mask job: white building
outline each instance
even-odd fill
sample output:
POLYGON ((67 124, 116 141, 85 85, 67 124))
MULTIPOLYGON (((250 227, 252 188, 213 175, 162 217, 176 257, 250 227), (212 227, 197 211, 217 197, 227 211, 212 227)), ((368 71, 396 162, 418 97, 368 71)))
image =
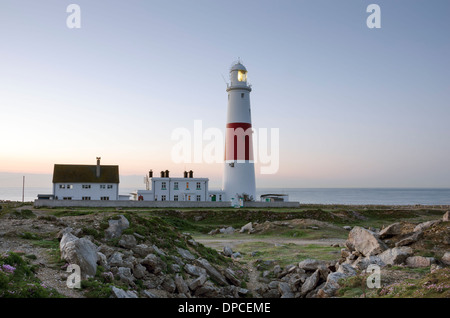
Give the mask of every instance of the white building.
POLYGON ((165 171, 161 171, 160 177, 154 177, 152 170, 146 178, 146 190, 138 190, 136 194, 135 199, 139 201, 223 201, 223 194, 221 191, 209 192, 208 186, 209 182, 209 178, 193 178, 193 171, 185 171, 183 177, 170 177, 168 169, 165 171))
POLYGON ((116 165, 100 165, 100 157, 97 157, 97 165, 81 165, 59 164, 54 164, 53 181, 53 196, 48 199, 61 200, 119 200, 119 167, 116 165))

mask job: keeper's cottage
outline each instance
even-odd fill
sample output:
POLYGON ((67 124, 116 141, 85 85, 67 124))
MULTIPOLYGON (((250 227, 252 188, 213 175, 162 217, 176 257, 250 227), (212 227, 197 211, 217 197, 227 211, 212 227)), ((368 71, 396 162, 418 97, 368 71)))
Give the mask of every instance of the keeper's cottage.
POLYGON ((119 165, 100 165, 101 158, 97 157, 97 165, 84 165, 54 164, 53 181, 53 195, 51 199, 58 200, 101 200, 105 201, 112 200, 119 200, 119 165))

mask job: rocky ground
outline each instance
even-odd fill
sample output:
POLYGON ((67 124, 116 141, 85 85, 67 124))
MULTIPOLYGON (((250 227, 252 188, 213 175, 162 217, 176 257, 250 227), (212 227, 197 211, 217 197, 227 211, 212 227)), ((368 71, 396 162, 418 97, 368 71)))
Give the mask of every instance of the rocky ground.
MULTIPOLYGON (((11 207, 4 206, 0 216, 0 254, 14 252, 24 256, 32 264, 37 265, 36 275, 45 285, 53 288, 65 297, 171 298, 212 297, 296 298, 311 297, 336 297, 343 290, 357 285, 356 280, 368 277, 367 267, 377 265, 381 268, 382 286, 377 292, 383 294, 392 286, 413 279, 421 279, 428 272, 447 271, 450 264, 450 232, 449 213, 427 222, 395 222, 380 229, 351 226, 343 227, 321 220, 307 219, 273 220, 262 222, 249 222, 237 230, 229 226, 210 231, 210 238, 203 237, 197 241, 188 233, 181 232, 157 217, 135 214, 124 211, 61 213, 38 209, 29 206, 11 207), (326 261, 310 258, 283 266, 272 260, 257 257, 242 263, 240 253, 236 249, 244 238, 234 239, 217 238, 217 233, 248 233, 246 241, 264 241, 276 244, 304 244, 333 245, 341 248, 340 253, 335 259, 326 261), (253 236, 298 228, 311 229, 326 228, 327 233, 339 233, 337 238, 309 239, 253 236), (70 274, 67 270, 68 264, 77 264, 81 267, 82 279, 81 288, 67 288, 67 281, 70 274), (343 240, 342 231, 346 233, 343 240)), ((444 273, 444 282, 439 281, 441 292, 449 294, 450 284, 444 273)))

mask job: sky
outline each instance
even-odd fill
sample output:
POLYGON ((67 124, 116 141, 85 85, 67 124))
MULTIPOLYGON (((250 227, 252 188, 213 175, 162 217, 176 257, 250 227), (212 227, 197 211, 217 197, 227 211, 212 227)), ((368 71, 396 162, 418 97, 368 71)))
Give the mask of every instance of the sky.
POLYGON ((261 174, 262 161, 256 164, 256 187, 450 187, 450 18, 450 1, 401 0, 393 1, 370 0, 271 0, 190 1, 174 0, 118 1, 0 0, 0 187, 20 186, 24 174, 32 187, 50 187, 53 164, 94 164, 97 156, 102 157, 102 164, 120 165, 121 186, 142 188, 142 177, 151 169, 156 172, 169 169, 172 176, 182 176, 184 170, 193 170, 195 176, 210 178, 210 186, 220 188, 223 176, 223 163, 175 163, 171 152, 177 142, 171 137, 176 128, 185 128, 193 133, 195 121, 201 120, 203 129, 216 128, 225 131, 227 106, 226 83, 231 65, 239 58, 246 67, 252 88, 251 99, 253 129, 279 129, 277 171, 270 174, 261 174), (381 28, 368 28, 366 21, 370 14, 366 10, 371 3, 379 4, 381 12, 381 28), (80 5, 80 28, 69 28, 67 7, 73 3, 80 5))

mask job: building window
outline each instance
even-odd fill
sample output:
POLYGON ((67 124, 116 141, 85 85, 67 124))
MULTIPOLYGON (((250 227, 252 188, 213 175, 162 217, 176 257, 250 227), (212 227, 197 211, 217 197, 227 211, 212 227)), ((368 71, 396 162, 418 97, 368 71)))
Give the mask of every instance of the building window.
POLYGON ((112 189, 113 187, 113 185, 107 185, 107 189, 112 189))
POLYGON ((84 196, 83 198, 82 196, 82 200, 91 200, 91 197, 84 196))
POLYGON ((179 183, 178 182, 174 182, 174 190, 179 190, 179 183))
POLYGON ((197 201, 201 201, 201 196, 199 195, 196 196, 197 201))
POLYGON ((106 185, 100 185, 100 189, 106 189, 106 185))
POLYGON ((90 189, 91 187, 91 185, 82 185, 82 189, 90 189))
POLYGON ((63 197, 63 200, 72 200, 72 197, 63 197))
POLYGON ((161 197, 161 201, 166 201, 166 195, 162 195, 161 197))
POLYGON ((108 201, 109 199, 109 197, 108 196, 104 196, 100 198, 102 201, 108 201))
POLYGON ((166 182, 162 182, 161 185, 161 190, 166 190, 166 182))
POLYGON ((186 190, 189 190, 189 182, 186 182, 186 190))
POLYGON ((60 189, 65 189, 65 185, 61 184, 59 186, 60 189))
POLYGON ((201 182, 197 182, 196 184, 196 188, 197 190, 201 190, 201 182))
POLYGON ((178 201, 178 195, 174 195, 174 201, 178 201))
POLYGON ((245 94, 246 93, 241 93, 241 98, 244 98, 245 94))
POLYGON ((219 201, 222 201, 222 195, 219 195, 219 201))
POLYGON ((191 195, 188 195, 188 201, 191 201, 191 195))

